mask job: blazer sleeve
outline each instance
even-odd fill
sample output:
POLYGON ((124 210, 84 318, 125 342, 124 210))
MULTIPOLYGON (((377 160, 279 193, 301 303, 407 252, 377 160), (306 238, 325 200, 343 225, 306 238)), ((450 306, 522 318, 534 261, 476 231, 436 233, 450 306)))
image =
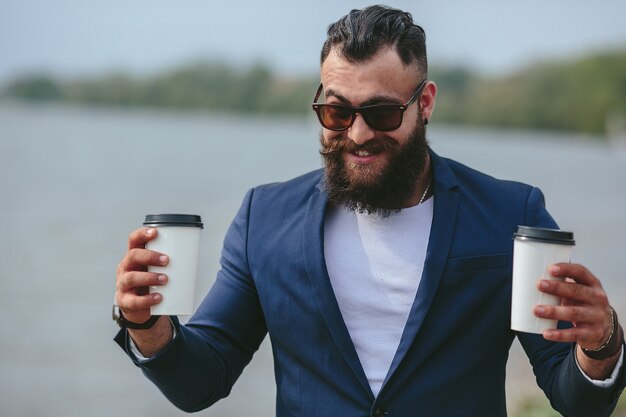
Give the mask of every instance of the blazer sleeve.
MULTIPOLYGON (((549 399, 553 408, 568 417, 609 416, 612 412, 626 383, 626 377, 623 366, 615 383, 612 387, 602 388, 593 384, 584 377, 577 365, 575 359, 575 343, 555 343, 546 340, 540 335, 518 332, 517 335, 530 361, 539 386, 545 393, 549 399)), ((545 208, 543 195, 539 189, 533 188, 529 194, 527 202, 526 221, 527 225, 553 228, 558 227, 545 208)), ((559 322, 558 328, 571 327, 570 323, 559 322)))
POLYGON ((246 196, 240 209, 230 226, 225 238, 221 259, 221 268, 211 289, 195 313, 186 325, 180 325, 176 319, 177 336, 163 351, 146 361, 138 361, 130 351, 128 345, 128 332, 120 331, 115 339, 147 376, 176 407, 188 412, 194 412, 206 408, 228 395, 235 382, 258 348, 267 332, 264 318, 253 280, 248 268, 247 247, 249 211, 254 193, 252 189, 246 196))

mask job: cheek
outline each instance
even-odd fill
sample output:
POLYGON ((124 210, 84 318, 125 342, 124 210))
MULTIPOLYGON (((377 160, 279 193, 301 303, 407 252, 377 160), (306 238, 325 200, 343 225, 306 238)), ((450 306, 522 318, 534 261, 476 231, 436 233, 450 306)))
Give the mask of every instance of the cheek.
POLYGON ((398 145, 400 146, 404 145, 407 141, 410 134, 409 130, 404 129, 404 125, 403 127, 395 131, 391 132, 387 132, 387 137, 392 140, 398 145))
POLYGON ((326 146, 330 144, 338 142, 341 138, 342 136, 340 135, 344 132, 341 132, 333 131, 325 129, 322 129, 322 130, 319 137, 320 139, 320 143, 322 146, 326 146))
POLYGON ((331 130, 326 129, 322 129, 322 135, 324 139, 324 140, 329 141, 336 140, 341 137, 341 136, 344 132, 333 131, 331 130))
POLYGON ((417 126, 417 122, 415 119, 415 114, 406 114, 402 124, 400 128, 395 131, 387 132, 389 137, 399 144, 401 145, 405 144, 414 132, 417 126))

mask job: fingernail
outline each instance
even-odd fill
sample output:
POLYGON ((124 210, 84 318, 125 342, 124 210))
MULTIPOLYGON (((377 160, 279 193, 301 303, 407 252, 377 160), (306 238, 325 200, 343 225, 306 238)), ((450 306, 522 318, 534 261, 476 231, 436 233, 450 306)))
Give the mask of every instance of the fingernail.
POLYGON ((559 274, 561 269, 559 266, 553 265, 550 268, 550 272, 552 275, 559 274))
POLYGON ((545 330, 543 334, 544 338, 551 338, 555 336, 556 332, 555 332, 551 330, 545 330))
POLYGON ((545 307, 540 306, 536 306, 538 307, 535 307, 535 313, 540 315, 544 314, 546 310, 545 307))
POLYGON ((165 283, 167 281, 167 277, 164 275, 159 275, 157 278, 158 281, 162 283, 165 283))
POLYGON ((540 288, 543 289, 547 289, 551 286, 550 285, 549 281, 545 280, 541 280, 540 283, 540 288))
POLYGON ((163 264, 165 264, 167 261, 167 256, 163 255, 162 254, 159 258, 159 261, 163 264))
POLYGON ((161 301, 162 297, 160 294, 156 294, 156 293, 152 295, 153 300, 156 301, 161 301))
POLYGON ((145 233, 147 236, 151 236, 153 234, 153 230, 152 228, 148 228, 145 233))

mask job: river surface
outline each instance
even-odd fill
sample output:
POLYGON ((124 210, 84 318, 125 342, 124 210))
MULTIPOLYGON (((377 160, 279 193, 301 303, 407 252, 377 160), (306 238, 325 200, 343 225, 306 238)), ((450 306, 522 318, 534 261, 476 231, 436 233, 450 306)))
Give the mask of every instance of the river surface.
MULTIPOLYGON (((145 214, 160 212, 191 212, 201 214, 205 225, 199 270, 198 299, 208 290, 215 275, 223 236, 247 189, 261 183, 285 180, 322 165, 317 152, 319 127, 313 117, 302 119, 263 118, 247 116, 0 103, 0 213, 1 217, 0 252, 2 275, 0 282, 0 416, 110 417, 115 416, 155 417, 187 415, 173 407, 127 358, 112 340, 117 328, 109 316, 114 293, 115 268, 125 250, 127 233, 140 225, 145 214)), ((626 254, 626 155, 593 138, 573 135, 439 126, 435 117, 427 134, 434 150, 497 177, 527 182, 539 186, 546 194, 547 206, 562 228, 575 231, 577 244, 572 260, 584 263, 600 277, 622 317, 626 317, 623 261, 626 254)), ((270 347, 267 339, 236 385, 231 396, 198 416, 274 416, 274 385, 270 347)), ((516 344, 512 350, 507 388, 510 403, 537 390, 531 386, 529 365, 516 344)))

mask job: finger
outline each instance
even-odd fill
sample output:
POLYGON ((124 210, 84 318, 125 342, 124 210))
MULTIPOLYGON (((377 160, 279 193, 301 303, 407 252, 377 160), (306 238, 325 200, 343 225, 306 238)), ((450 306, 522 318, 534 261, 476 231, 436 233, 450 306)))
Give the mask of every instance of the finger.
POLYGON ((608 298, 601 287, 591 287, 577 283, 565 282, 543 279, 538 282, 538 289, 542 292, 571 300, 578 303, 591 304, 608 305, 608 298))
POLYGON ((578 342, 582 340, 583 336, 583 330, 579 327, 571 327, 573 328, 555 330, 557 329, 544 330, 543 335, 545 339, 557 342, 578 342))
POLYGON ((149 313, 150 307, 161 302, 162 298, 161 294, 155 293, 146 294, 140 296, 128 292, 124 293, 117 293, 116 302, 127 318, 131 319, 130 315, 135 315, 138 313, 149 313))
POLYGON ((545 339, 557 342, 575 342, 587 349, 595 349, 603 343, 604 334, 602 330, 592 326, 580 326, 567 329, 552 329, 543 331, 543 336, 545 339))
POLYGON ((167 255, 157 252, 139 248, 133 248, 128 251, 118 269, 118 273, 122 274, 127 271, 135 270, 141 267, 152 266, 164 266, 170 261, 167 255))
POLYGON ((563 321, 576 322, 578 326, 585 323, 604 323, 605 316, 602 310, 596 308, 592 308, 587 306, 583 307, 575 306, 553 306, 537 305, 534 309, 534 313, 537 317, 554 320, 563 321))
POLYGON ((117 284, 119 292, 127 292, 139 287, 143 287, 163 285, 167 282, 167 276, 163 274, 150 272, 136 271, 130 271, 120 276, 117 284))
POLYGON ((594 275, 586 268, 579 264, 559 263, 551 266, 549 269, 550 274, 555 277, 562 278, 572 278, 575 282, 592 287, 601 287, 601 283, 598 278, 594 275))
POLYGON ((134 231, 129 235, 128 242, 128 249, 139 248, 144 248, 146 242, 154 239, 159 234, 156 228, 147 227, 143 227, 134 231))

